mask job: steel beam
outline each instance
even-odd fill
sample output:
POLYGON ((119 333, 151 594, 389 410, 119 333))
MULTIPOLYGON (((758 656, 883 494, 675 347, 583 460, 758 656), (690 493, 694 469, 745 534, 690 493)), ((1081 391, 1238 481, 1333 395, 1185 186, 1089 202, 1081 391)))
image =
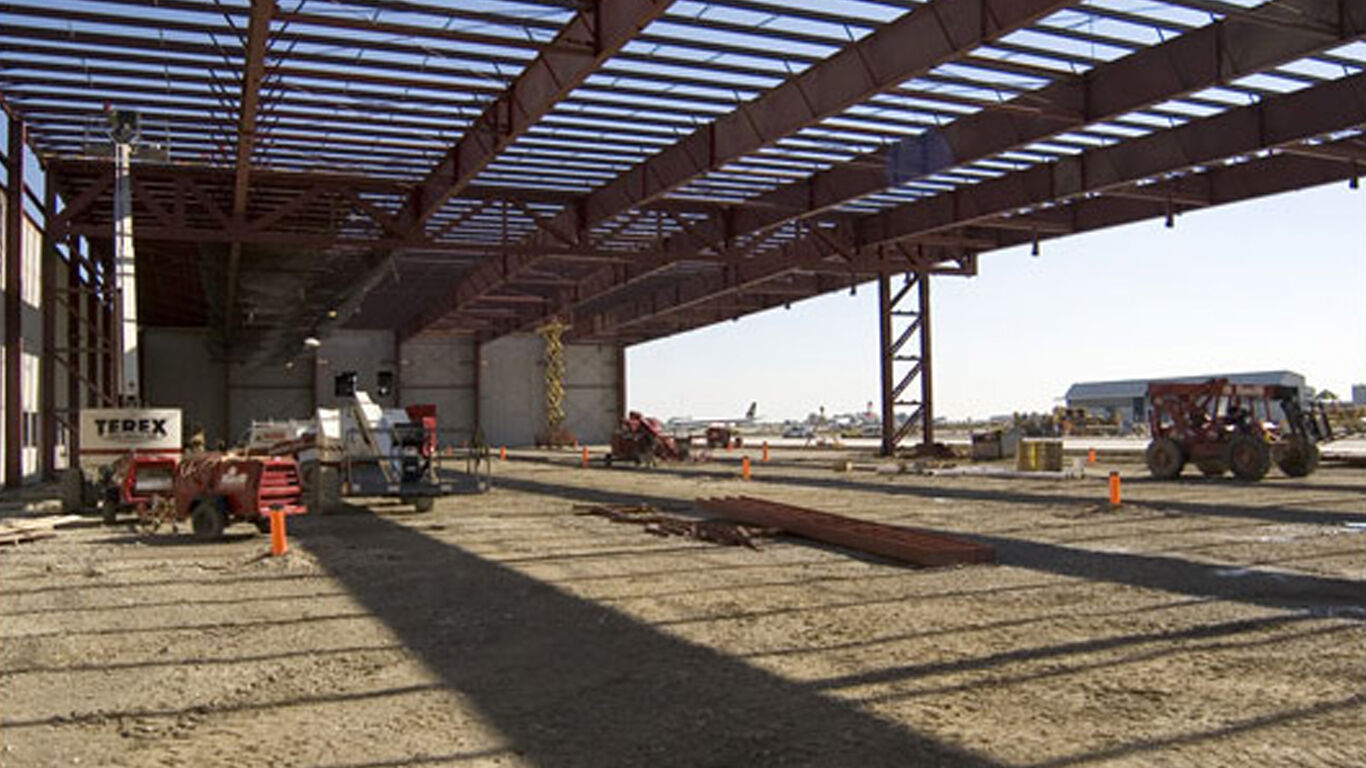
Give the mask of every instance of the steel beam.
MULTIPOLYGON (((277 10, 275 0, 251 0, 244 64, 235 156, 232 215, 234 224, 241 227, 245 218, 249 198, 252 155, 257 142, 257 127, 261 85, 264 75, 272 14, 277 10)), ((224 314, 224 326, 230 333, 235 322, 242 242, 233 240, 230 246, 224 314)))
MULTIPOLYGON (((938 131, 956 164, 968 164, 1094 122, 1114 118, 1149 105, 1254 73, 1331 48, 1360 36, 1366 28, 1366 0, 1280 0, 1257 7, 1269 14, 1286 14, 1318 22, 1316 26, 1338 30, 1334 36, 1293 26, 1285 28, 1272 27, 1261 21, 1227 18, 1098 67, 1079 77, 1067 78, 1018 98, 1023 110, 986 110, 958 119, 938 131)), ((604 271, 583 282, 574 294, 576 303, 600 297, 708 248, 712 242, 770 231, 792 221, 887 188, 887 150, 880 150, 757 197, 746 209, 726 218, 715 216, 693 225, 690 231, 668 237, 651 259, 643 260, 624 281, 604 271)))
MULTIPOLYGON (((1151 197, 1123 196, 1088 197, 1035 213, 1034 220, 1045 226, 1033 231, 1027 228, 1001 229, 999 247, 1004 248, 1112 227, 1183 212, 1188 207, 1201 208, 1229 204, 1355 178, 1362 167, 1338 160, 1294 155, 1285 153, 1234 164, 1209 167, 1172 181, 1148 186, 1155 191, 1170 187, 1176 200, 1197 200, 1197 204, 1171 203, 1151 197)), ((585 329, 577 340, 613 338, 643 340, 664 334, 640 333, 639 329, 682 308, 698 307, 720 300, 734 289, 711 279, 691 279, 657 290, 648 298, 631 301, 606 314, 579 319, 576 329, 585 329)), ((777 258, 770 264, 767 279, 777 279, 792 271, 777 258)), ((812 296, 849 287, 847 282, 825 282, 807 294, 812 296)), ((669 332, 678 332, 707 324, 683 324, 670 327, 669 332)), ((1346 148, 1351 139, 1320 146, 1326 149, 1346 148)), ((817 247, 807 241, 791 246, 797 250, 817 247)), ((766 278, 756 274, 754 285, 766 278)), ((901 267, 902 272, 914 265, 901 267)))
POLYGON ((22 320, 24 187, 24 153, 26 141, 26 124, 12 113, 8 119, 7 177, 5 219, 5 277, 4 432, 5 437, 4 484, 6 488, 18 488, 22 482, 22 423, 23 419, 22 378, 23 348, 22 320))
POLYGON ((416 231, 452 197, 457 195, 492 161, 633 38, 643 28, 667 10, 673 0, 602 0, 579 11, 513 82, 505 93, 489 104, 413 192, 399 220, 416 231))
MULTIPOLYGON (((898 87, 907 80, 960 57, 972 49, 1021 28, 1052 11, 1071 5, 1073 0, 933 0, 847 47, 640 163, 557 215, 549 227, 558 232, 583 233, 601 222, 664 195, 692 179, 771 144, 825 118, 836 115, 872 95, 898 87)), ((416 315, 403 332, 409 336, 480 295, 495 289, 536 260, 533 254, 512 264, 488 261, 459 283, 446 299, 416 315)), ((726 242, 731 233, 720 230, 713 239, 726 242)))
POLYGON ((58 270, 60 263, 54 240, 47 223, 56 207, 57 196, 50 175, 45 182, 43 239, 41 257, 41 308, 43 344, 42 356, 39 362, 39 404, 41 425, 40 434, 40 464, 43 477, 47 480, 55 479, 57 425, 56 348, 56 314, 58 310, 58 270))
POLYGON ((864 248, 930 234, 1039 205, 1122 187, 1187 169, 1212 164, 1366 125, 1366 74, 1358 74, 1279 96, 1110 147, 1100 148, 862 218, 855 223, 855 243, 864 248))
MULTIPOLYGON (((785 247, 782 256, 752 259, 746 262, 746 284, 753 285, 802 267, 801 262, 837 252, 830 240, 844 240, 843 251, 854 254, 859 271, 880 253, 879 245, 950 233, 966 224, 999 225, 1019 232, 1020 240, 1080 231, 1089 224, 1069 214, 1060 219, 1057 209, 1031 214, 1022 225, 1019 218, 1000 218, 1027 208, 1115 189, 1136 189, 1139 182, 1366 124, 1366 73, 1295 92, 1110 147, 1101 148, 856 220, 853 236, 833 228, 821 239, 807 237, 785 247)), ((716 279, 683 290, 679 306, 695 306, 734 288, 716 279)), ((636 307, 616 312, 612 319, 577 318, 576 327, 597 328, 626 325, 652 313, 636 307)), ((1225 190, 1216 184, 1233 176, 1231 171, 1240 167, 1215 165, 1204 173, 1211 180, 1210 205, 1225 201, 1219 195, 1243 199, 1237 190, 1225 190)), ((1156 217, 1165 213, 1162 202, 1132 200, 1136 208, 1156 217)), ((1180 190, 1165 205, 1169 211, 1178 197, 1190 198, 1200 191, 1180 190)), ((1238 182, 1266 190, 1271 179, 1238 182)), ((1340 161, 1344 177, 1350 175, 1351 163, 1340 161)), ((1084 205, 1063 210, 1091 210, 1098 206, 1084 205)), ((1109 208, 1118 208, 1118 201, 1110 201, 1109 208)))

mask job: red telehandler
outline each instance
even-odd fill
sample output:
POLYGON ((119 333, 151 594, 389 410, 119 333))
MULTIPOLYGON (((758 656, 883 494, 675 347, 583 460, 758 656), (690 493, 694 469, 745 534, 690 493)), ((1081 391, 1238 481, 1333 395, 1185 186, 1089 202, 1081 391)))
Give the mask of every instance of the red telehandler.
POLYGON ((1146 451, 1147 464, 1154 478, 1171 479, 1180 475, 1186 463, 1194 463, 1203 474, 1216 477, 1229 470, 1240 480, 1257 481, 1266 475, 1273 460, 1287 476, 1302 477, 1311 474, 1318 466, 1320 455, 1317 444, 1332 438, 1331 428, 1321 406, 1302 406, 1297 388, 1277 385, 1237 385, 1222 377, 1200 383, 1149 383, 1148 396, 1151 406, 1149 421, 1152 439, 1146 451))

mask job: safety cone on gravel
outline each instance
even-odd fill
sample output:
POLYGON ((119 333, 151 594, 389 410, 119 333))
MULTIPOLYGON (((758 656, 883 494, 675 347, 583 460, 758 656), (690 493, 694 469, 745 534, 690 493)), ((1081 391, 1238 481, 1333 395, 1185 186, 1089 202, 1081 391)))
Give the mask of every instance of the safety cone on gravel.
POLYGON ((1088 464, 1094 465, 1097 461, 1096 452, 1094 448, 1090 448, 1088 452, 1088 464))
POLYGON ((765 440, 762 445, 762 453, 761 462, 766 464, 769 460, 769 444, 765 440))
POLYGON ((746 481, 750 481, 750 460, 748 456, 742 457, 742 463, 741 467, 742 471, 742 480, 746 481))
POLYGON ((583 445, 581 455, 581 467, 586 469, 589 465, 589 455, 588 448, 583 445))
POLYGON ((1120 473, 1112 470, 1109 474, 1109 501, 1112 507, 1121 505, 1121 488, 1120 473))
POLYGON ((285 515, 282 509, 271 509, 268 514, 270 525, 270 555, 275 556, 284 555, 288 550, 288 545, 286 535, 285 515))
POLYGON ((505 446, 500 446, 499 456, 500 460, 507 460, 507 452, 505 446))

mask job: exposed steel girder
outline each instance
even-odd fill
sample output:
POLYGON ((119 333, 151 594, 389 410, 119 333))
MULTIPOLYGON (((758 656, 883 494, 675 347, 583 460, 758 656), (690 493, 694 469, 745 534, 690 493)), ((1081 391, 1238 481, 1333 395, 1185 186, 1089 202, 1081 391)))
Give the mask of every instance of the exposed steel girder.
MULTIPOLYGON (((235 156, 232 213, 233 226, 240 226, 246 213, 249 194, 252 155, 257 142, 257 121, 260 103, 260 92, 265 70, 265 61, 272 15, 276 8, 275 0, 251 0, 242 84, 235 156)), ((230 246, 224 314, 224 324, 230 331, 235 321, 241 254, 241 242, 234 239, 230 246)))
POLYGON ((923 236, 1038 205, 1131 185, 1156 177, 1267 150, 1366 125, 1366 74, 1358 74, 1273 98, 1109 147, 1099 148, 959 190, 864 217, 855 223, 855 242, 861 248, 923 236))
MULTIPOLYGON (((966 54, 971 49, 1024 27, 1052 11, 1071 5, 1073 0, 931 0, 898 19, 700 129, 615 178, 576 204, 568 206, 549 224, 554 231, 581 233, 608 219, 661 196, 692 179, 771 144, 825 118, 833 116, 873 95, 899 86, 907 80, 966 54)), ((506 264, 490 262, 481 266, 457 285, 446 300, 419 313, 401 334, 411 336, 446 313, 498 288, 535 260, 534 256, 508 270, 506 264)), ((725 240, 730 234, 723 231, 714 239, 725 240)))
MULTIPOLYGON (((1232 165, 1219 165, 1176 179, 1142 187, 1152 191, 1154 196, 1110 196, 1088 197, 1036 212, 1030 217, 1037 228, 1009 226, 1000 231, 1000 248, 1113 227, 1182 212, 1186 207, 1201 208, 1244 201, 1357 177, 1366 163, 1356 165, 1340 160, 1281 153, 1232 165), (1191 204, 1156 199, 1157 194, 1170 189, 1173 200, 1189 200, 1191 204)), ((732 290, 715 282, 695 281, 655 291, 652 302, 641 300, 621 306, 611 316, 576 318, 575 333, 579 339, 630 338, 639 342, 663 334, 638 333, 641 328, 674 311, 674 302, 693 308, 724 300, 732 290)), ((768 277, 757 276, 752 285, 761 286, 765 280, 779 279, 790 272, 785 268, 774 268, 768 277)), ((793 251, 811 251, 819 246, 809 239, 793 245, 793 251)), ((1322 146, 1346 151, 1356 146, 1352 139, 1322 146)), ((707 323, 683 323, 669 328, 668 333, 684 331, 707 323)), ((827 285, 811 292, 811 296, 848 286, 851 280, 842 285, 827 285)), ((754 307, 757 312, 783 302, 770 302, 754 307)), ((995 219, 979 223, 994 225, 1005 220, 995 219)))
POLYGON ((490 103, 412 193, 400 219, 409 228, 419 229, 452 197, 457 195, 494 159, 635 36, 644 27, 667 10, 673 0, 603 0, 579 11, 512 83, 507 91, 490 103))
POLYGON ((842 276, 840 281, 825 290, 846 287, 873 276, 909 272, 956 275, 974 275, 977 267, 975 255, 959 249, 939 247, 887 248, 859 253, 852 259, 836 250, 827 240, 808 236, 770 253, 731 265, 716 273, 685 278, 607 313, 575 319, 573 337, 613 336, 621 329, 645 322, 657 316, 701 306, 737 293, 752 291, 763 294, 763 284, 785 275, 802 271, 842 276))
MULTIPOLYGON (((1280 0, 1257 7, 1260 12, 1322 22, 1313 31, 1299 24, 1288 28, 1270 27, 1264 19, 1228 18, 1100 66, 1077 78, 1068 78, 1019 98, 1032 108, 1014 111, 987 110, 955 120, 940 131, 959 165, 981 160, 1094 122, 1113 118, 1164 100, 1187 94, 1331 48, 1366 32, 1366 0, 1280 0)), ((566 300, 577 305, 613 292, 710 247, 712 243, 763 232, 887 188, 886 153, 879 151, 757 197, 752 205, 727 217, 716 216, 694 224, 689 231, 668 237, 651 260, 635 265, 626 280, 603 270, 582 283, 566 300)))

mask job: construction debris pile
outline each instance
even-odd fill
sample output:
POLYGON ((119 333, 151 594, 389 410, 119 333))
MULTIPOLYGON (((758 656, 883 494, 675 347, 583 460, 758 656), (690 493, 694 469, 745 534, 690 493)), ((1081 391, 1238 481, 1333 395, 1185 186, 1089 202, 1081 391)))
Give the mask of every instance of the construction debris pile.
POLYGON ((85 518, 79 515, 50 515, 36 518, 8 518, 0 520, 0 545, 10 545, 57 537, 56 528, 84 522, 85 518))
POLYGON ((604 517, 613 522, 643 525, 646 532, 659 536, 680 536, 732 546, 744 546, 756 550, 760 549, 760 540, 772 537, 782 532, 775 528, 742 524, 719 520, 699 520, 678 516, 663 514, 650 505, 633 506, 592 506, 576 507, 576 514, 604 517))

